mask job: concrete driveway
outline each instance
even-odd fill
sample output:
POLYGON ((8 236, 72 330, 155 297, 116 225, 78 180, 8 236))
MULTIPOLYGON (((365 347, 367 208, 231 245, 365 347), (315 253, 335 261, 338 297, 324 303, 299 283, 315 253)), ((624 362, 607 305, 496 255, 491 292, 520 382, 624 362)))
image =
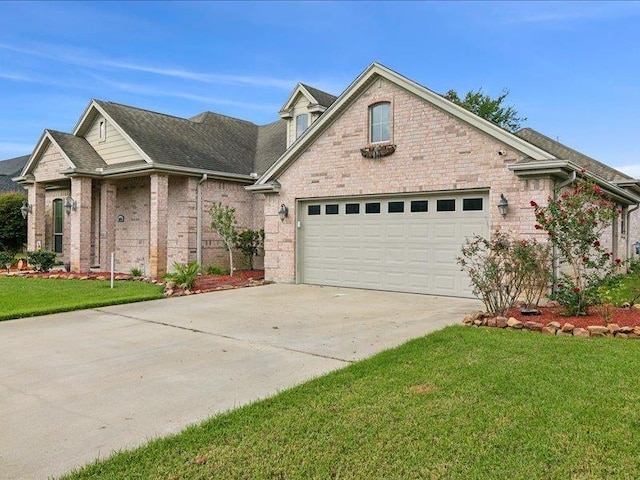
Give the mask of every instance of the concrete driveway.
POLYGON ((327 287, 278 284, 66 313, 0 323, 0 476, 5 479, 45 478, 60 475, 97 458, 107 457, 115 450, 135 447, 153 438, 180 431, 188 425, 336 369, 449 324, 459 323, 466 312, 477 310, 482 304, 471 300, 327 287))

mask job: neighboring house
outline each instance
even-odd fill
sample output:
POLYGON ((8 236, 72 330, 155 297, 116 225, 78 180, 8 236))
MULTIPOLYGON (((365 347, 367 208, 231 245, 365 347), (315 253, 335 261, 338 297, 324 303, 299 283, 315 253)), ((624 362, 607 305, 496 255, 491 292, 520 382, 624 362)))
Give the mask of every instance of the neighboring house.
POLYGON ((208 209, 215 200, 235 207, 241 227, 266 228, 264 267, 267 280, 471 297, 468 280, 454 260, 466 238, 476 234, 487 235, 497 229, 524 236, 536 236, 531 199, 542 203, 558 188, 583 175, 595 180, 623 209, 622 221, 611 227, 610 240, 615 256, 628 257, 636 228, 634 210, 640 201, 640 182, 527 128, 512 134, 381 65, 374 62, 338 98, 304 84, 298 84, 279 113, 281 120, 265 126, 206 112, 188 120, 103 101, 92 100, 72 134, 46 130, 18 179, 29 190, 29 249, 40 247, 56 250, 76 270, 107 267, 109 253, 116 252, 117 269, 144 268, 148 274, 159 276, 174 264, 197 260, 206 265, 227 261, 218 238, 209 229, 208 209), (502 196, 509 202, 505 217, 497 208, 502 196))
POLYGON ((527 128, 514 135, 454 104, 439 95, 385 67, 375 63, 365 70, 249 190, 265 194, 265 267, 267 280, 471 297, 470 283, 455 261, 466 238, 476 234, 487 236, 495 229, 531 237, 537 235, 531 200, 544 204, 554 190, 583 175, 596 181, 622 209, 622 221, 614 223, 609 236, 614 257, 629 257, 636 225, 630 226, 630 213, 640 201, 640 182, 527 128), (497 207, 503 195, 509 204, 504 218, 497 207), (282 222, 277 213, 281 210, 289 212, 282 222))
POLYGON ((25 188, 13 181, 12 178, 20 174, 20 173, 29 159, 29 155, 27 155, 2 161, 0 161, 0 194, 5 193, 16 192, 25 193, 25 188))

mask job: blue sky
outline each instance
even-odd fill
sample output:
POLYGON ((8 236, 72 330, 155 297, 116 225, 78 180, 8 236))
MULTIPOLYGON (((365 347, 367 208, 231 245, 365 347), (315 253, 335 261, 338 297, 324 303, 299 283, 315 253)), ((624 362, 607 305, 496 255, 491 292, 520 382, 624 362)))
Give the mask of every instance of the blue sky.
POLYGON ((31 153, 44 128, 71 132, 92 97, 184 117, 208 110, 264 124, 277 119, 277 112, 299 80, 338 95, 374 60, 441 94, 452 88, 461 93, 478 88, 495 97, 508 88, 508 104, 515 106, 527 125, 580 151, 640 178, 640 2, 631 2, 269 2, 4 2, 0 2, 0 160, 31 153))

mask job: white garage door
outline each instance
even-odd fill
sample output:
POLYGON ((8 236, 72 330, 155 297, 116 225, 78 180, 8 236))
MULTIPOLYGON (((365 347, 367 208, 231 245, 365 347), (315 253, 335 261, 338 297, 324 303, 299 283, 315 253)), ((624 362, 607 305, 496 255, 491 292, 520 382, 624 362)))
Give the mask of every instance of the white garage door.
POLYGON ((455 260, 466 238, 477 234, 488 236, 488 194, 477 193, 404 196, 307 201, 301 202, 299 233, 299 272, 302 283, 464 297, 472 297, 468 277, 460 269, 455 260))

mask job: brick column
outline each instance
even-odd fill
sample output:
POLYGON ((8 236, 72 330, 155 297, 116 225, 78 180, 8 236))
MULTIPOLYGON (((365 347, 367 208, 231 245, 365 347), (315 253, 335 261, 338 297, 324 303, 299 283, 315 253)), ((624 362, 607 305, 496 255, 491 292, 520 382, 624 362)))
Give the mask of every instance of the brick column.
POLYGON ((29 252, 37 249, 39 241, 40 248, 45 249, 45 223, 46 219, 45 206, 45 188, 43 183, 34 183, 28 186, 28 202, 33 210, 29 213, 27 221, 28 225, 27 243, 29 252))
POLYGON ((168 199, 168 176, 159 174, 152 174, 150 178, 150 230, 149 235, 149 260, 150 270, 149 274, 153 277, 159 277, 166 273, 167 267, 168 199))
POLYGON ((76 177, 71 179, 71 196, 76 201, 77 209, 70 212, 70 256, 71 270, 74 272, 87 272, 90 267, 91 241, 92 199, 92 179, 83 177, 76 177))
POLYGON ((116 244, 115 240, 116 218, 116 196, 117 188, 112 182, 105 180, 101 183, 100 208, 100 264, 101 270, 106 271, 110 268, 110 257, 112 252, 115 252, 116 244))

